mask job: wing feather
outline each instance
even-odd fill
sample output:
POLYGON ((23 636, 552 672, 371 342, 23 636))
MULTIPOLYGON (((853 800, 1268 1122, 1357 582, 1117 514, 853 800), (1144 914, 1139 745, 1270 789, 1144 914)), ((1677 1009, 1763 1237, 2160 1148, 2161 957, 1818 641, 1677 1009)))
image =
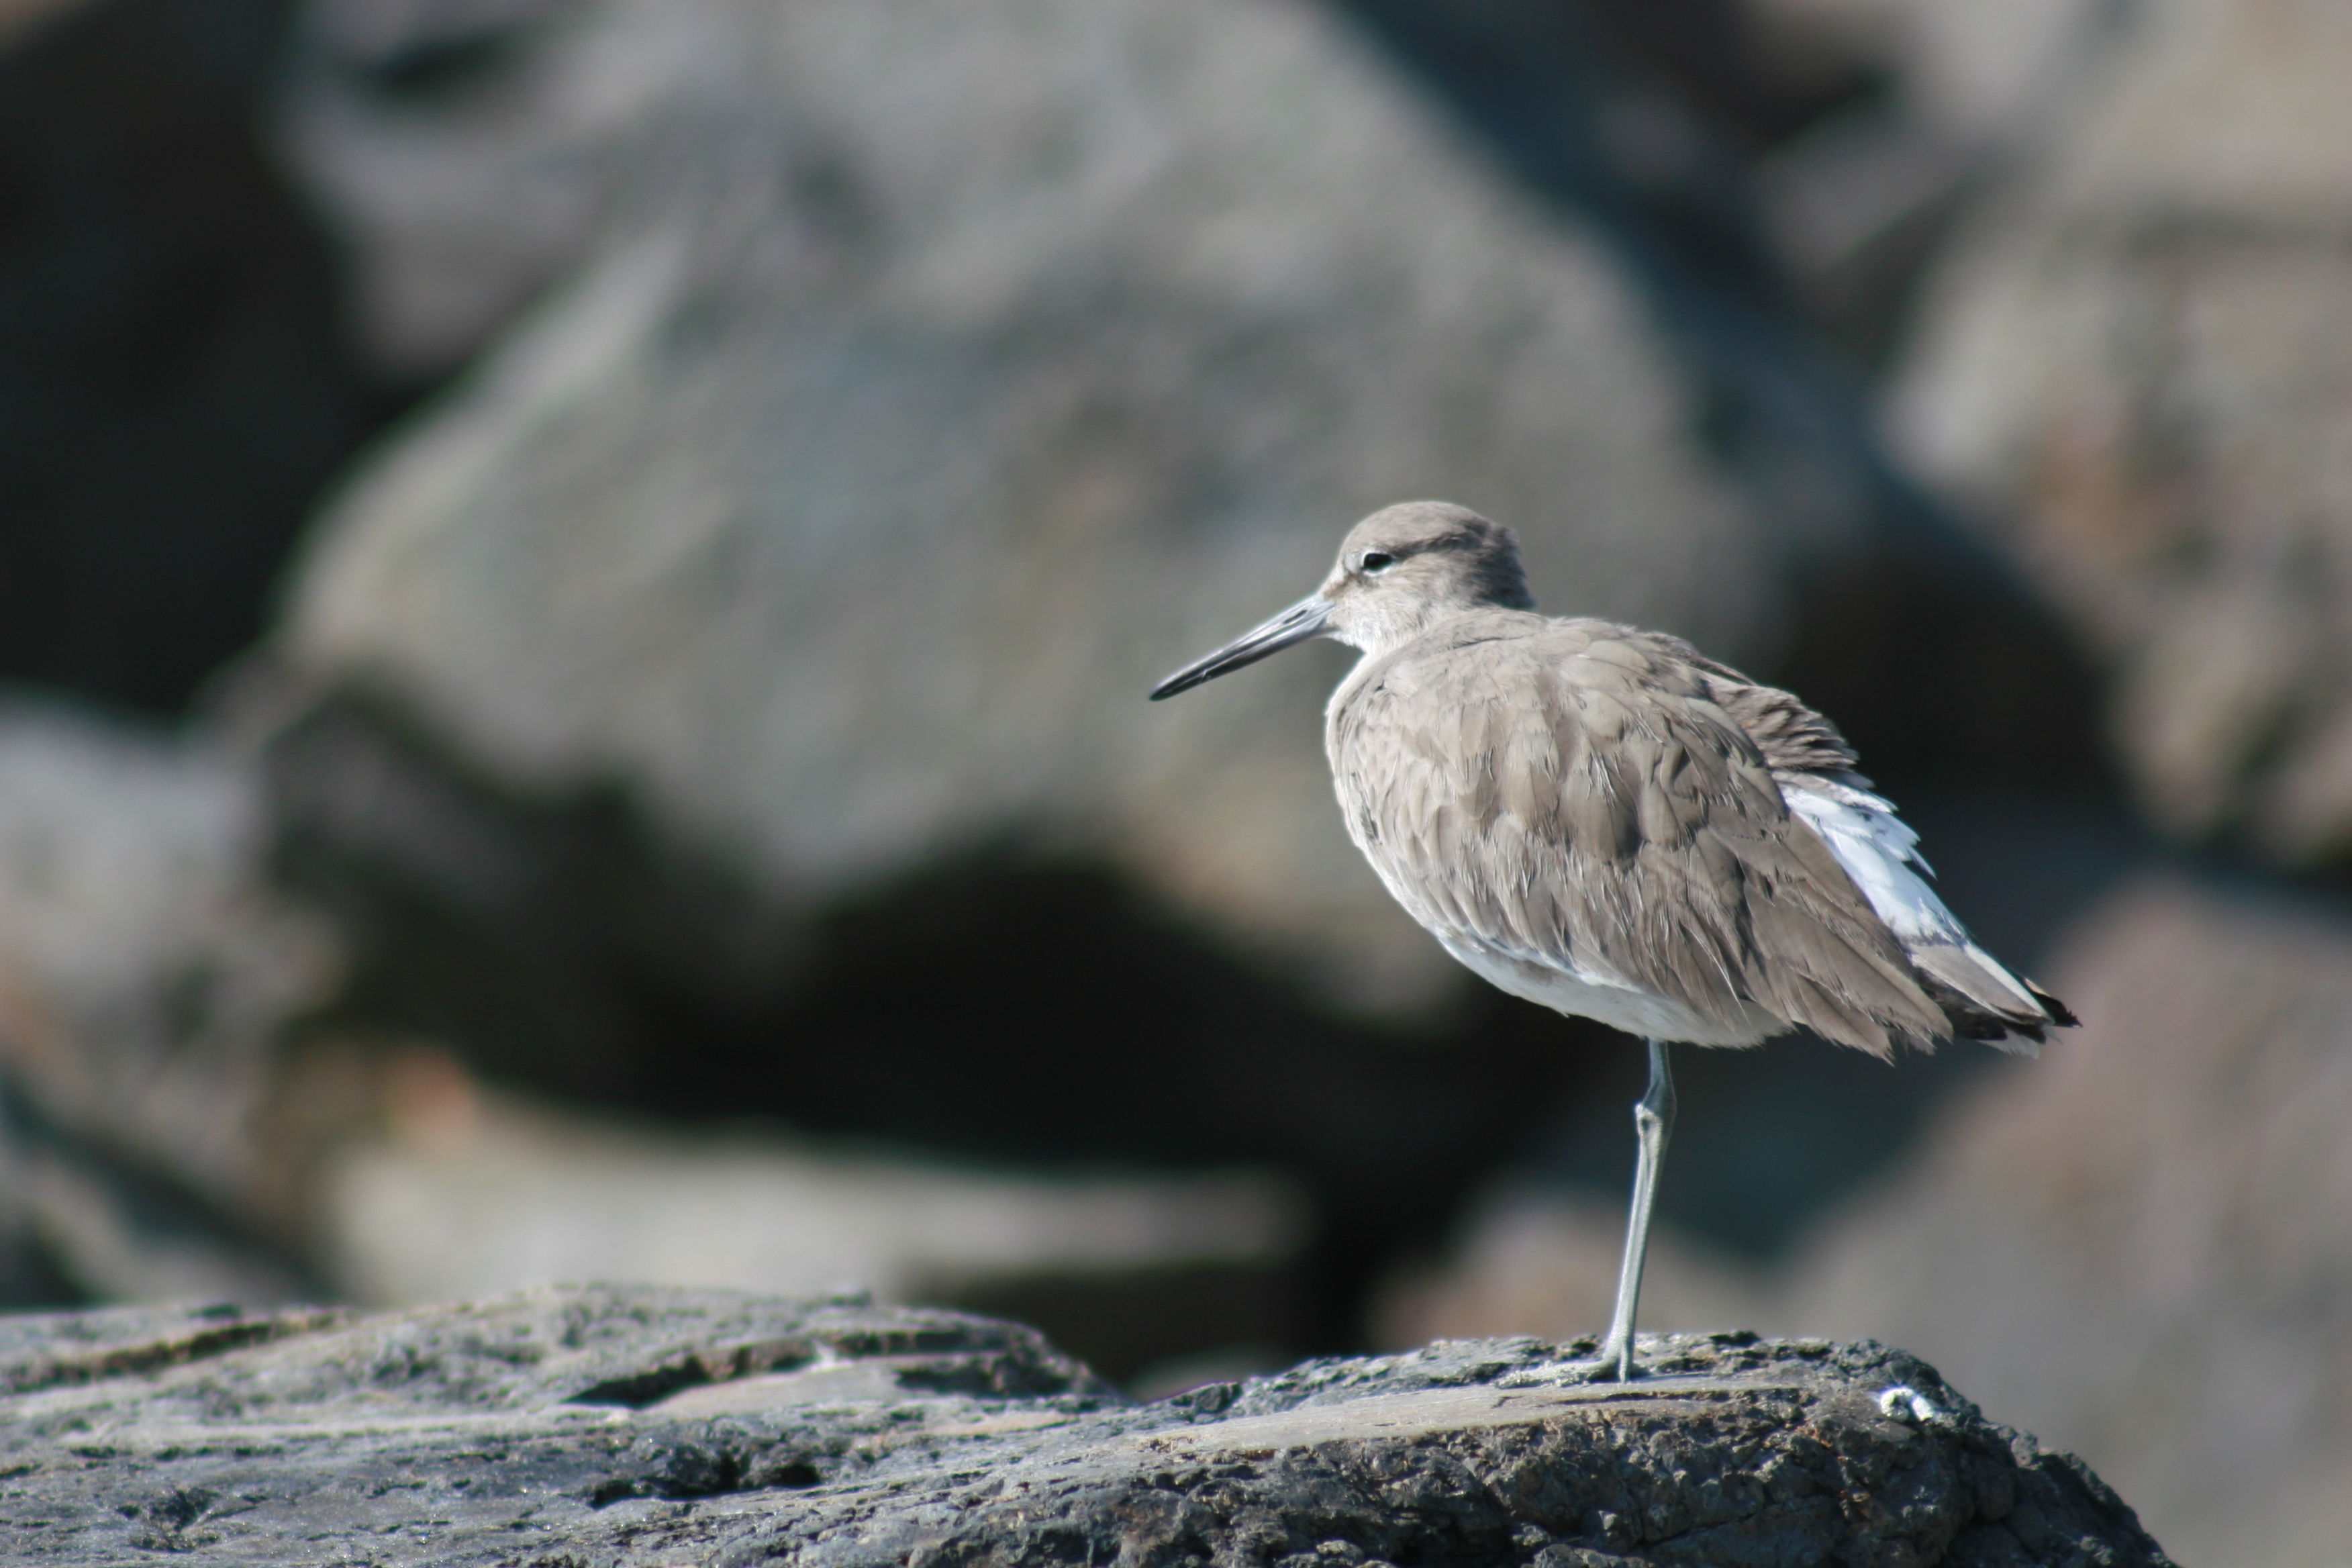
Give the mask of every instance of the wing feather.
POLYGON ((1795 814, 1823 842, 1902 946, 1921 984, 1963 1036, 2029 1050, 2042 1040, 2045 1026, 2077 1022, 2063 1004, 2002 965, 1973 940, 1927 884, 1933 871, 1917 849, 1917 837, 1856 770, 1858 755, 1832 724, 1788 691, 1763 686, 1672 639, 1659 639, 1689 658, 1714 699, 1754 741, 1795 814))
MULTIPOLYGON (((1672 642, 1604 624, 1499 611, 1465 618, 1361 668, 1335 698, 1327 736, 1349 831, 1407 910, 1441 937, 1638 987, 1727 1031, 1756 1009, 1881 1057, 1904 1038, 1929 1045, 1952 1032, 1896 942, 1822 837, 1789 810, 1768 752, 1717 696, 1707 668, 1672 642)), ((1824 721, 1810 727, 1791 714, 1771 732, 1776 750, 1853 760, 1824 721)))

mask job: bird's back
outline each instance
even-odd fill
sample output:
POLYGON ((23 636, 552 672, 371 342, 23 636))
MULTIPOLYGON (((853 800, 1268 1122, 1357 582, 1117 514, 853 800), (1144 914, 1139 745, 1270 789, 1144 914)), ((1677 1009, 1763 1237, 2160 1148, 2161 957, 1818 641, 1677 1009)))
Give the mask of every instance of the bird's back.
POLYGON ((2072 1020, 1973 944, 1921 879, 1909 832, 1853 771, 1854 756, 1832 726, 1787 693, 1757 685, 1674 638, 1601 621, 1481 607, 1365 660, 1332 698, 1326 740, 1349 831, 1395 897, 1465 963, 1512 993, 1656 1037, 1722 1045, 1748 1045, 1795 1025, 1884 1057, 1900 1038, 1928 1046, 1955 1035, 2039 1037, 2042 1024, 2072 1020))

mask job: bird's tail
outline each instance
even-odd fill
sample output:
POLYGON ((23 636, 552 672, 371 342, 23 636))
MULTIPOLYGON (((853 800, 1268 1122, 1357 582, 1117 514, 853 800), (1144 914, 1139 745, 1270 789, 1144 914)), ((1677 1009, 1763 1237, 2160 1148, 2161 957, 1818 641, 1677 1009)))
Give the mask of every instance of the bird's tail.
POLYGON ((1906 943, 1906 952, 1933 1000, 1944 1010, 1958 1037, 1983 1040, 2012 1052, 2034 1056, 2048 1026, 2070 1026, 2079 1022, 2064 1004, 2030 981, 2017 976, 1965 935, 1958 942, 1906 943))
POLYGON ((1790 809, 1817 831, 1902 947, 1922 985, 1947 1016, 1957 1037, 1984 1040, 2008 1050, 2032 1055, 2049 1026, 2073 1026, 2078 1021, 2064 1004, 2009 970, 1977 943, 1928 885, 1931 870, 1916 850, 1917 836, 1858 775, 1777 774, 1790 809))

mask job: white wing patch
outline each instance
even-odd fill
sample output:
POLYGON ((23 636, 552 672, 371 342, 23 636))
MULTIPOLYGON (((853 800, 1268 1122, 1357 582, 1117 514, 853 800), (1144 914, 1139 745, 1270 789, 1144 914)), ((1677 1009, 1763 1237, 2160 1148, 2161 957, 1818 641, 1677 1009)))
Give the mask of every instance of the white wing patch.
POLYGON ((1967 932, 1925 880, 1934 873, 1917 851, 1917 834, 1901 820, 1890 802, 1866 790, 1819 776, 1780 780, 1787 805, 1822 837, 1883 921, 1904 942, 1967 942, 1967 932))
POLYGON ((1783 796, 1791 810, 1820 835, 1876 913, 1908 951, 1942 946, 1959 949, 2024 1018, 2039 1019, 2044 1016, 2039 1000, 1974 942, 1925 879, 1934 873, 1917 849, 1917 834, 1897 816, 1893 804, 1868 790, 1817 774, 1781 778, 1783 796))

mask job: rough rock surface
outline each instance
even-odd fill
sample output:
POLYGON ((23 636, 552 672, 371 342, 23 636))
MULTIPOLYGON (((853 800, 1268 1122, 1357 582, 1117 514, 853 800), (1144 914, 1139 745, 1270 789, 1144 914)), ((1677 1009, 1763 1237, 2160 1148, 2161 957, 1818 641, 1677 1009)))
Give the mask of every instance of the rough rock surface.
POLYGON ((876 1310, 861 1302, 589 1288, 387 1316, 116 1311, 0 1321, 0 1551, 22 1564, 118 1562, 127 1553, 185 1552, 197 1561, 586 1564, 651 1562, 887 1563, 1135 1562, 1306 1564, 1522 1563, 1539 1568, 1654 1563, 2164 1564, 2128 1509, 2077 1461, 1987 1422, 1916 1359, 1880 1347, 1724 1335, 1661 1343, 1656 1381, 1629 1389, 1560 1384, 1559 1349, 1528 1340, 1448 1343, 1382 1360, 1316 1362, 1276 1376, 1131 1405, 1025 1328, 943 1312, 876 1310))
POLYGON ((2290 863, 2343 862, 2352 844, 2352 473, 2343 456, 2352 446, 2352 111, 2337 87, 2352 66, 2352 14, 2335 0, 2148 0, 2103 39, 2023 164, 2031 175, 1984 212, 1946 261, 1905 380, 1901 425, 1926 466, 1975 499, 1994 530, 2118 672, 2112 728, 2149 811, 2182 834, 2234 833, 2290 863))
MULTIPOLYGON (((292 121, 322 189, 396 226, 400 193, 336 151, 366 129, 515 188, 482 210, 526 212, 538 159, 514 139, 578 133, 545 158, 603 172, 588 244, 549 297, 434 413, 357 476, 296 582, 283 656, 328 688, 389 690, 491 776, 542 792, 611 782, 667 826, 796 900, 831 898, 970 845, 1012 839, 1101 854, 1181 907, 1337 972, 1360 1001, 1423 993, 1447 963, 1386 901, 1339 829, 1318 747, 1317 712, 1338 660, 1312 650, 1164 710, 1139 700, 1157 675, 1312 586, 1355 516, 1405 495, 1450 494, 1519 526, 1549 604, 1670 625, 1734 658, 1759 648, 1782 610, 1780 546, 1752 527, 1704 455, 1696 392, 1599 248, 1492 166, 1339 18, 1304 0, 871 5, 859 1, 602 0, 558 7, 429 101, 366 96, 383 73, 320 65, 297 91, 292 121)), ((432 13, 436 7, 325 0, 319 29, 343 13, 432 13)))

